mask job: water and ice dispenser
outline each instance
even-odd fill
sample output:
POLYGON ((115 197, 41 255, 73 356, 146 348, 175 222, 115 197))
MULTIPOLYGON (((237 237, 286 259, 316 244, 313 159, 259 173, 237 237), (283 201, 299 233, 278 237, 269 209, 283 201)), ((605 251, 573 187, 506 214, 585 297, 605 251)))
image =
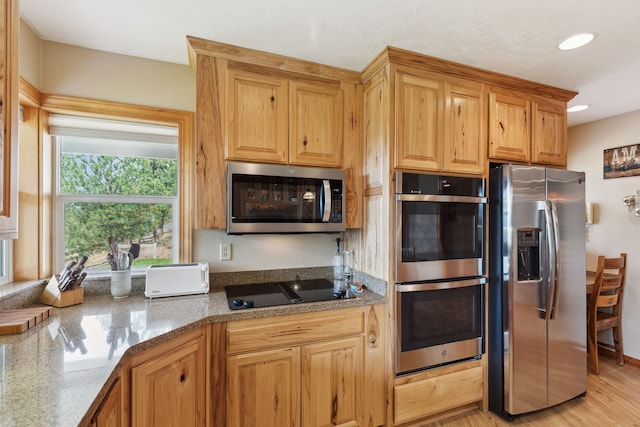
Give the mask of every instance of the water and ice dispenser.
POLYGON ((517 274, 517 281, 537 281, 541 279, 540 262, 540 238, 541 228, 522 228, 517 230, 518 265, 517 274))

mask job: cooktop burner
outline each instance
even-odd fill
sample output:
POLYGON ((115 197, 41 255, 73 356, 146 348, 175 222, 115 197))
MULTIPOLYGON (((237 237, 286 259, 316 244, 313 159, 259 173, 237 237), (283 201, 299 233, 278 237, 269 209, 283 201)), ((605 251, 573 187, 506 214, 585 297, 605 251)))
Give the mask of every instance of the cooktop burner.
POLYGON ((230 310, 275 306, 340 299, 348 297, 344 291, 340 291, 334 292, 333 282, 326 279, 311 279, 309 280, 301 280, 230 286, 225 286, 225 290, 230 310))

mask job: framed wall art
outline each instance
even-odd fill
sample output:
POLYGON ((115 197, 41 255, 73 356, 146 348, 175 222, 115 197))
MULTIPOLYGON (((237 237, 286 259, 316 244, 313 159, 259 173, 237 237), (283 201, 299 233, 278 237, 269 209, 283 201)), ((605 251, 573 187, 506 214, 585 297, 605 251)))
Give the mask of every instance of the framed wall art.
POLYGON ((603 179, 617 178, 640 175, 640 143, 631 145, 613 148, 604 150, 603 159, 603 179))

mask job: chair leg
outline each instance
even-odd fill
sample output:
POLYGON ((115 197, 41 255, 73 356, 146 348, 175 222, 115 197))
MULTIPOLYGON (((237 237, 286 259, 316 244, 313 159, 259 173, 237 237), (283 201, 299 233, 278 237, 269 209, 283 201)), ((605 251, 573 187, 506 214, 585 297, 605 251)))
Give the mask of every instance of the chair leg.
POLYGON ((596 334, 595 338, 590 330, 588 336, 588 350, 591 360, 592 370, 594 373, 599 375, 598 353, 597 336, 596 334))
POLYGON ((620 324, 619 326, 613 327, 613 335, 614 347, 617 359, 617 363, 620 365, 624 365, 624 360, 622 334, 622 328, 620 324))

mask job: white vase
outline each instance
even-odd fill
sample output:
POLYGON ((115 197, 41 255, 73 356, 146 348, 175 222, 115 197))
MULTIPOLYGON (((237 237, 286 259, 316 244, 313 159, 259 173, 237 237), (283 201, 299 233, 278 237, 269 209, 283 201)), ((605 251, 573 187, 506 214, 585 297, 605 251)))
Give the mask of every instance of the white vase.
POLYGON ((115 299, 128 297, 131 291, 131 269, 127 269, 125 270, 111 271, 111 293, 115 299))

